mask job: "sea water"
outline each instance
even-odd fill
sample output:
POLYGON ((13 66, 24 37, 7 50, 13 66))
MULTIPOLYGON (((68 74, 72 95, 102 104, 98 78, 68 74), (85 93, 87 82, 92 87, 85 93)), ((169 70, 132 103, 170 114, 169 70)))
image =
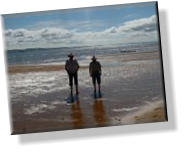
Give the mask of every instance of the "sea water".
POLYGON ((71 47, 51 48, 31 48, 19 50, 20 49, 14 50, 8 50, 6 53, 7 61, 8 65, 12 65, 19 64, 17 65, 32 64, 63 64, 66 60, 69 53, 73 53, 78 60, 84 62, 89 59, 94 55, 99 56, 104 56, 110 54, 115 54, 127 52, 132 52, 151 51, 155 51, 159 50, 159 46, 157 42, 153 42, 145 43, 139 43, 127 44, 115 46, 108 47, 104 46, 91 46, 75 47, 71 47))

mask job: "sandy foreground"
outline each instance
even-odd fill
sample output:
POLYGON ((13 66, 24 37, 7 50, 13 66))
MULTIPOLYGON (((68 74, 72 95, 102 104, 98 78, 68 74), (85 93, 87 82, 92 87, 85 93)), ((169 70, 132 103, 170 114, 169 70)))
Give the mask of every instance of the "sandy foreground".
MULTIPOLYGON (((14 90, 18 90, 14 96, 11 96, 12 128, 12 134, 27 133, 60 130, 76 129, 108 126, 155 122, 167 121, 167 117, 165 109, 165 103, 160 65, 160 58, 158 52, 146 52, 144 53, 135 53, 116 55, 111 55, 104 57, 98 57, 102 64, 107 62, 108 63, 118 62, 119 66, 117 67, 117 63, 109 66, 103 66, 102 88, 104 96, 100 99, 93 99, 92 94, 92 90, 91 79, 87 80, 89 76, 85 76, 88 74, 88 66, 81 66, 79 74, 79 81, 81 85, 79 86, 80 94, 78 99, 72 104, 68 104, 64 99, 69 92, 68 87, 63 90, 57 89, 59 90, 54 91, 47 89, 45 94, 34 91, 41 86, 34 86, 33 90, 29 90, 29 94, 23 94, 26 87, 22 89, 22 86, 13 78, 13 85, 15 80, 18 88, 11 86, 14 90), (23 90, 22 94, 19 93, 23 90)), ((54 65, 24 66, 16 65, 18 66, 9 66, 8 69, 10 76, 18 74, 16 78, 20 78, 20 74, 28 74, 30 79, 30 72, 36 78, 40 74, 37 72, 46 72, 50 73, 54 70, 56 75, 65 68, 59 65, 54 65)), ((54 83, 59 86, 60 76, 57 81, 57 77, 51 80, 56 82, 54 83)), ((20 80, 24 86, 24 82, 28 82, 25 75, 23 75, 24 80, 20 80)), ((46 80, 42 81, 45 83, 46 80)))
MULTIPOLYGON (((142 123, 161 122, 166 121, 166 117, 165 108, 162 103, 162 102, 159 101, 151 105, 147 105, 139 110, 131 114, 126 115, 125 117, 123 116, 117 116, 111 117, 111 119, 107 118, 106 114, 103 107, 101 103, 94 106, 94 113, 93 118, 87 119, 89 120, 84 120, 83 115, 80 108, 80 103, 76 103, 71 106, 72 111, 69 115, 73 118, 69 121, 64 121, 64 116, 60 121, 56 120, 39 119, 27 120, 17 121, 13 122, 13 126, 14 130, 13 134, 38 132, 49 131, 65 130, 72 129, 91 128, 96 127, 115 126, 118 125, 126 125, 142 123), (95 119, 95 123, 94 121, 93 119, 95 119)), ((94 101, 97 102, 102 102, 100 101, 94 101)))

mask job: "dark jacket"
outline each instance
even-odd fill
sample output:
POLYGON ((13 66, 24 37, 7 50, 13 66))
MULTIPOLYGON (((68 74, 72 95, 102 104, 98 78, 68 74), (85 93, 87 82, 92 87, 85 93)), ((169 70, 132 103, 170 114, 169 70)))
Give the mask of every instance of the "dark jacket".
POLYGON ((70 60, 70 59, 66 61, 65 68, 69 75, 70 74, 74 74, 78 71, 79 67, 79 65, 77 61, 78 60, 73 59, 75 60, 70 60))
POLYGON ((97 74, 101 75, 101 66, 100 62, 96 61, 92 61, 89 66, 89 70, 90 76, 97 75, 97 74))

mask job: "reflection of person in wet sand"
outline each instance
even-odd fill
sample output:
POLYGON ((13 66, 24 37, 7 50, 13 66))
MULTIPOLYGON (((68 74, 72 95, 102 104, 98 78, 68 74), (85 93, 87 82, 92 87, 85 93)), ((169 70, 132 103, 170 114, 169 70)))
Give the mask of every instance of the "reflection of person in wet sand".
POLYGON ((98 97, 96 95, 96 80, 98 84, 98 89, 99 97, 101 97, 101 85, 100 87, 101 83, 101 66, 100 61, 99 63, 94 55, 92 58, 92 61, 89 66, 89 71, 90 75, 92 78, 92 80, 94 88, 94 98, 98 97))
POLYGON ((74 127, 75 128, 81 128, 83 125, 83 117, 80 106, 80 101, 78 100, 77 99, 76 103, 72 104, 71 111, 71 115, 74 127))
POLYGON ((76 89, 76 94, 77 96, 79 92, 78 91, 78 72, 77 74, 79 67, 79 65, 76 59, 73 59, 74 55, 72 53, 68 55, 69 59, 69 60, 66 61, 65 68, 68 74, 69 79, 69 83, 71 90, 71 97, 73 101, 73 78, 74 80, 74 81, 76 89))
POLYGON ((93 108, 94 118, 98 126, 104 126, 106 122, 105 109, 104 111, 103 101, 101 100, 95 100, 93 106, 93 108))

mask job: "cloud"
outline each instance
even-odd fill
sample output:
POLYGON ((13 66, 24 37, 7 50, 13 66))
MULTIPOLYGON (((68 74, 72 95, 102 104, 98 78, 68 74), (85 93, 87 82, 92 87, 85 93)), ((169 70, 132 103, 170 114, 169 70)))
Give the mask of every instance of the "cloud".
POLYGON ((112 27, 106 30, 106 32, 115 33, 122 32, 120 33, 125 32, 123 33, 132 32, 137 32, 135 31, 144 32, 148 32, 155 31, 156 29, 156 16, 154 15, 148 18, 138 19, 132 21, 128 21, 126 22, 122 25, 118 27, 112 27))
POLYGON ((42 38, 46 40, 50 40, 49 41, 55 40, 68 39, 72 37, 73 35, 73 33, 65 29, 51 28, 47 28, 40 31, 40 33, 41 38, 42 38))
MULTIPOLYGON (((7 48, 9 49, 41 47, 54 47, 71 46, 94 45, 105 45, 125 43, 139 42, 148 41, 156 41, 158 37, 156 16, 154 15, 147 18, 143 18, 125 22, 120 26, 113 26, 107 29, 100 31, 94 31, 88 30, 80 31, 72 29, 68 29, 59 27, 53 27, 34 29, 13 29, 15 30, 10 29, 5 31, 5 37, 7 48)), ((87 22, 86 21, 86 26, 89 26, 87 22)), ((80 24, 77 25, 80 26, 80 24)))
POLYGON ((127 27, 131 32, 131 30, 134 31, 142 31, 146 32, 155 31, 156 29, 156 16, 154 15, 148 18, 139 19, 132 21, 127 22, 125 23, 125 27, 127 27))

